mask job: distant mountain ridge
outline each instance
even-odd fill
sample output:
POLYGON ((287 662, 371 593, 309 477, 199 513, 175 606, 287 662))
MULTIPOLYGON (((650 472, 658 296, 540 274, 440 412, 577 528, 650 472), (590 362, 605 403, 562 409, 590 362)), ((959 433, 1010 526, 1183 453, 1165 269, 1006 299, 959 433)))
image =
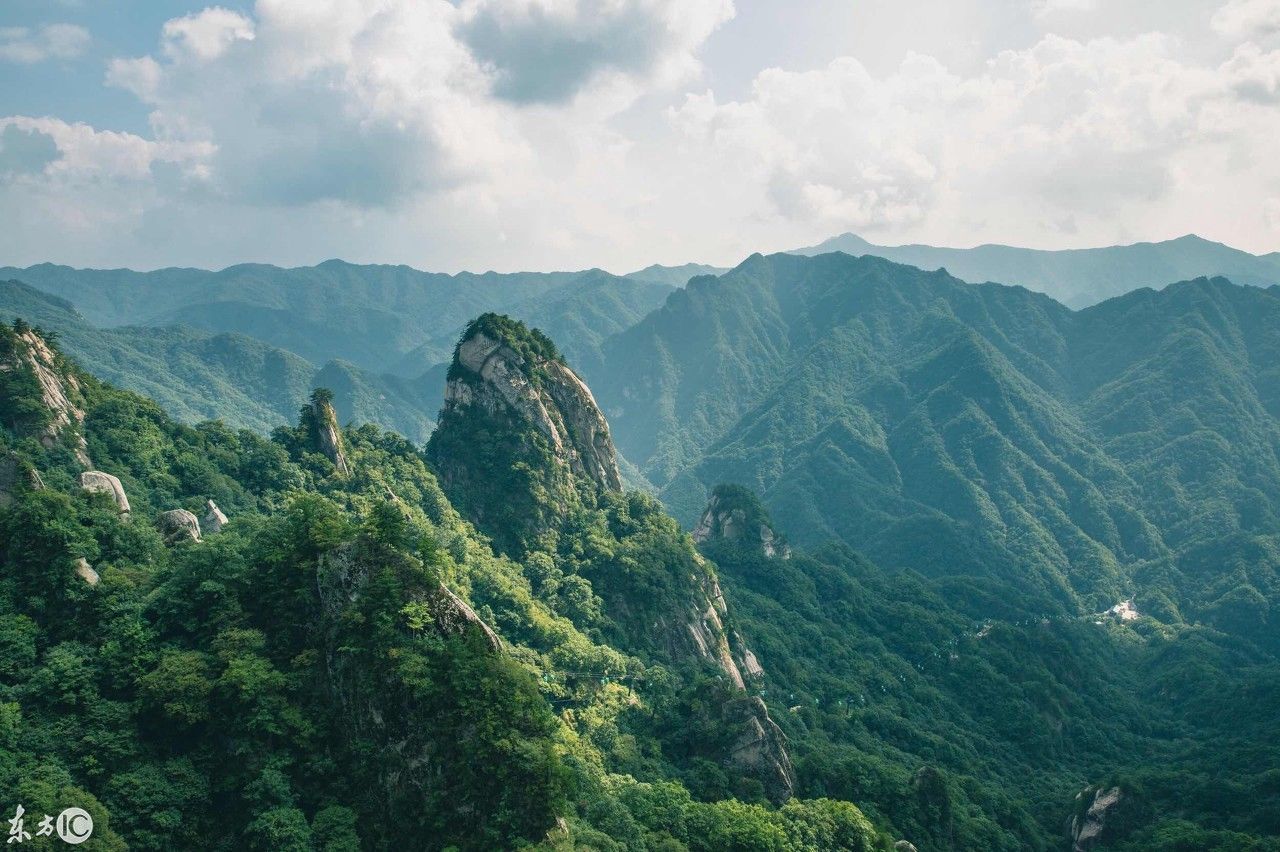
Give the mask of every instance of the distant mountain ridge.
POLYGON ((1169 283, 1201 277, 1223 276, 1240 285, 1263 286, 1280 283, 1280 252, 1259 256, 1193 235, 1165 241, 1084 249, 1044 250, 989 244, 968 248, 951 248, 917 244, 894 246, 878 246, 850 232, 806 248, 796 249, 791 253, 810 256, 836 251, 857 256, 872 255, 927 270, 943 268, 960 279, 974 283, 995 282, 1022 286, 1045 293, 1072 308, 1082 308, 1143 287, 1161 288, 1169 283))
MULTIPOLYGON (((242 264, 215 271, 175 268, 151 271, 76 269, 52 264, 0 269, 0 280, 14 279, 69 301, 92 324, 102 326, 135 325, 147 326, 184 325, 215 332, 239 332, 293 352, 316 364, 339 358, 376 373, 393 371, 410 378, 447 359, 466 321, 487 310, 499 310, 520 318, 549 317, 573 324, 607 283, 610 301, 605 334, 636 320, 660 304, 673 285, 664 282, 615 276, 601 270, 540 273, 430 273, 404 266, 360 265, 332 259, 316 266, 285 268, 264 264, 242 264), (574 298, 593 287, 583 304, 574 298)), ((582 336, 567 329, 565 349, 572 357, 585 356, 574 348, 582 336)))
POLYGON ((298 410, 316 385, 334 389, 338 411, 342 421, 371 422, 392 428, 419 443, 427 440, 442 398, 443 373, 424 368, 423 375, 412 379, 373 373, 345 361, 333 360, 318 366, 292 352, 239 333, 215 332, 175 324, 142 329, 134 325, 99 329, 88 322, 70 302, 16 281, 0 281, 0 316, 20 316, 56 334, 68 354, 91 366, 95 375, 158 401, 173 417, 188 424, 219 417, 233 426, 253 429, 264 434, 295 419, 298 410))

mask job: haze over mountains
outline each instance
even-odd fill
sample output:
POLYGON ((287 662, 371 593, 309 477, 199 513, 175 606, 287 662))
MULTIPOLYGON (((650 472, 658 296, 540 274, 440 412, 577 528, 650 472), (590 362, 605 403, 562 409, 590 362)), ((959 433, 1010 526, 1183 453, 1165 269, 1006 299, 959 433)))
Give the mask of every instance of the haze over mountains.
POLYGON ((919 245, 877 246, 854 234, 846 233, 792 253, 814 255, 838 251, 853 255, 873 255, 928 270, 944 268, 954 276, 973 283, 994 282, 1020 285, 1049 295, 1071 308, 1085 307, 1141 287, 1159 288, 1172 282, 1200 277, 1225 276, 1237 284, 1262 286, 1280 283, 1280 252, 1258 256, 1192 235, 1165 241, 1096 248, 1061 250, 1040 250, 1001 245, 985 245, 964 249, 919 245))

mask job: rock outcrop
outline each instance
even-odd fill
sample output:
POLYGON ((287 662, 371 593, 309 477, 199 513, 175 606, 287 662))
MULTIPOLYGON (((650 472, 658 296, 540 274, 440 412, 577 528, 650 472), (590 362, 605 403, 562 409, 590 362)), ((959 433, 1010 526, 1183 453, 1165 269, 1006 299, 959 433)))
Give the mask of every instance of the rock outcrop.
POLYGON ((770 800, 780 802, 790 799, 794 793, 795 781, 794 770, 785 745, 785 735, 771 718, 762 699, 757 696, 751 696, 736 723, 743 729, 731 751, 730 760, 737 768, 748 772, 761 781, 770 800))
POLYGON ((221 531, 223 527, 228 523, 228 518, 211 498, 206 501, 206 510, 200 522, 200 526, 205 534, 215 534, 221 531))
POLYGON ((96 572, 85 558, 81 557, 74 562, 74 570, 76 574, 90 586, 97 586, 100 581, 99 574, 96 572))
POLYGON ((337 414, 332 402, 332 392, 320 387, 313 392, 310 403, 303 410, 303 421, 309 431, 311 440, 315 448, 332 462, 337 473, 342 476, 348 475, 351 470, 347 457, 337 414))
POLYGON ((736 542, 758 546, 765 557, 790 558, 790 548, 774 530, 767 514, 753 493, 742 487, 731 485, 720 485, 715 488, 703 513, 691 533, 694 541, 700 545, 717 540, 736 542))
MULTIPOLYGON (((1072 852, 1090 852, 1101 838, 1104 831, 1108 814, 1123 798, 1122 791, 1117 786, 1106 790, 1099 788, 1093 790, 1093 798, 1083 816, 1078 815, 1072 818, 1070 828, 1072 843, 1072 852)), ((1077 800, 1088 794, 1090 790, 1086 789, 1077 795, 1077 800)))
POLYGON ((614 448, 607 424, 586 384, 562 361, 522 352, 497 337, 488 335, 480 324, 459 344, 445 392, 445 417, 450 408, 480 406, 492 412, 508 409, 537 430, 548 442, 556 459, 578 476, 584 477, 603 489, 620 490, 622 485, 614 448))
POLYGON ((113 475, 99 471, 85 471, 78 476, 78 483, 84 490, 94 493, 102 493, 111 496, 121 514, 128 515, 131 511, 129 501, 125 491, 118 478, 113 475))
MULTIPOLYGON (((337 618, 344 608, 358 599, 375 565, 377 557, 361 551, 357 544, 349 543, 336 548, 322 557, 317 572, 317 584, 323 608, 328 618, 337 618)), ((501 649, 502 643, 495 631, 477 615, 467 603, 442 583, 410 593, 410 602, 425 606, 431 617, 431 623, 440 636, 463 635, 474 628, 478 632, 494 653, 501 649)), ((401 555, 387 558, 404 559, 401 555)))
POLYGON ((43 446, 50 449, 60 442, 70 448, 79 463, 86 468, 91 467, 83 432, 84 412, 77 403, 81 396, 80 384, 75 375, 59 367, 57 354, 39 334, 29 328, 19 327, 14 330, 15 340, 9 356, 0 362, 0 372, 28 371, 39 385, 41 402, 48 411, 48 422, 37 435, 43 446))
POLYGON ((201 531, 199 522, 195 515, 186 509, 176 509, 163 512, 157 520, 157 526, 166 543, 172 545, 185 540, 190 541, 201 541, 201 531))

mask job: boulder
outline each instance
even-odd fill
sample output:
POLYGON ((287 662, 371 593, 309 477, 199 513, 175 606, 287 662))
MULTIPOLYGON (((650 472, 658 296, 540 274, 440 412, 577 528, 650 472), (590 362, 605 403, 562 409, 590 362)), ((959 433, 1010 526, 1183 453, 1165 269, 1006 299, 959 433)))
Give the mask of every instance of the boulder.
POLYGON ((157 526, 165 540, 166 544, 175 544, 184 540, 201 541, 201 534, 199 521, 194 514, 184 509, 176 509, 163 512, 157 520, 157 526))
POLYGON ((217 534, 229 520, 212 499, 206 500, 206 511, 201 521, 201 526, 205 533, 210 534, 217 534))
POLYGON ((91 566, 85 558, 81 557, 75 561, 74 566, 75 573, 90 586, 96 586, 100 583, 100 578, 98 574, 91 566))
POLYGON ((894 852, 917 852, 917 848, 911 842, 904 840, 897 840, 894 845, 894 852))
POLYGON ((113 475, 98 471, 85 471, 79 475, 78 480, 80 487, 93 493, 104 493, 112 497, 121 514, 127 514, 131 511, 129 502, 125 491, 118 478, 113 475))

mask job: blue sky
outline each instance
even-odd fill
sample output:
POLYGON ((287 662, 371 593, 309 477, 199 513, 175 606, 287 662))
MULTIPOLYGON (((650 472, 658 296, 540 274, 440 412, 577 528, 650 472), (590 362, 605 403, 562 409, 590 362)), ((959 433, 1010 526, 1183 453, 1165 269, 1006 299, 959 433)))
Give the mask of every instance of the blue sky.
POLYGON ((1166 238, 1192 232, 1261 253, 1280 248, 1280 0, 845 0, 264 0, 235 4, 5 0, 0 3, 0 217, 0 263, 62 262, 98 266, 222 265, 249 260, 298 265, 336 256, 437 269, 639 267, 652 262, 733 262, 753 251, 781 250, 851 230, 885 243, 914 241, 961 245, 991 241, 1060 248, 1166 238))

